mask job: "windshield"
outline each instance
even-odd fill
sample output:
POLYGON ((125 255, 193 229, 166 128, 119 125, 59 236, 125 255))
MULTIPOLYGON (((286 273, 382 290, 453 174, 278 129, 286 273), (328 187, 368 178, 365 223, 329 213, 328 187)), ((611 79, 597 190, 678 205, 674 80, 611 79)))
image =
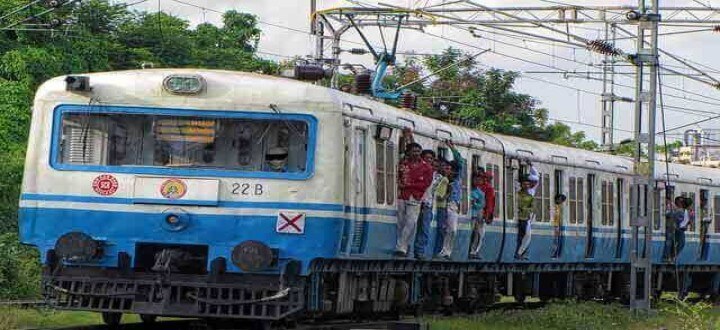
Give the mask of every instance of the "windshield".
POLYGON ((305 172, 307 163, 308 124, 303 120, 227 118, 116 113, 71 113, 62 113, 61 138, 57 161, 62 164, 117 166, 147 166, 181 168, 215 168, 248 171, 279 172, 305 172))

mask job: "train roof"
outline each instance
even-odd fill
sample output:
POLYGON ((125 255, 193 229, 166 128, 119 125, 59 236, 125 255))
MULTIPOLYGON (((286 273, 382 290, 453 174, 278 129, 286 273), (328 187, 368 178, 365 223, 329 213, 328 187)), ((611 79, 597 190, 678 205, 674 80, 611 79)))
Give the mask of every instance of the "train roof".
MULTIPOLYGON (((270 104, 275 104, 282 109, 311 109, 321 112, 341 112, 347 115, 372 119, 378 122, 397 127, 411 126, 418 134, 438 138, 450 138, 462 145, 504 153, 512 157, 525 158, 541 162, 565 163, 569 166, 589 168, 631 175, 634 161, 628 157, 612 155, 516 137, 484 132, 458 126, 385 104, 376 100, 297 80, 254 73, 203 69, 148 69, 83 74, 89 77, 93 89, 92 98, 83 93, 70 93, 65 90, 65 76, 53 78, 42 85, 36 95, 36 102, 68 102, 136 106, 166 106, 182 108, 190 107, 204 109, 236 111, 250 107, 269 108, 270 104), (169 96, 162 88, 162 81, 170 74, 197 74, 204 78, 208 87, 202 96, 169 96)), ((720 172, 716 169, 670 163, 668 167, 671 181, 698 182, 715 185, 720 184, 720 179, 713 180, 720 172)), ((657 179, 666 180, 666 162, 656 162, 657 179)))

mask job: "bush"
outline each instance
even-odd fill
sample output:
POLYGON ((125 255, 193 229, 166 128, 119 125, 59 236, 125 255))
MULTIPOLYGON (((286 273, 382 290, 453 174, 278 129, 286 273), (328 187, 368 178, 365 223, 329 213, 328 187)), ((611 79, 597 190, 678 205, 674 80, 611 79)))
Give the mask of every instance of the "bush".
POLYGON ((40 282, 41 266, 39 263, 39 256, 36 250, 22 245, 19 243, 17 234, 13 233, 0 234, 0 299, 30 299, 39 297, 40 293, 40 282))

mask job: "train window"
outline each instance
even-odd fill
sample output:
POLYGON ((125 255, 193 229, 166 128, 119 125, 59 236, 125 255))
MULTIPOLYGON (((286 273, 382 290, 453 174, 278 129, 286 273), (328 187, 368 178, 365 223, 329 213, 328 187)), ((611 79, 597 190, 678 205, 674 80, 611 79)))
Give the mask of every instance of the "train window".
POLYGON ((57 154, 57 162, 61 164, 140 167, 144 166, 182 168, 224 169, 254 172, 269 172, 294 173, 305 172, 308 165, 308 122, 290 117, 286 119, 222 118, 214 117, 157 115, 153 114, 65 112, 62 115, 60 148, 57 154))
POLYGON ((584 178, 577 178, 577 215, 577 223, 580 224, 584 223, 585 217, 585 199, 584 182, 584 178))
POLYGON ((714 209, 714 221, 715 221, 714 225, 715 233, 720 233, 720 194, 715 194, 713 203, 714 209))
POLYGON ((612 181, 607 181, 603 180, 601 183, 601 198, 602 212, 601 224, 605 226, 613 226, 615 221, 614 190, 614 186, 612 181))
POLYGON ((550 222, 550 205, 551 201, 550 190, 550 185, 549 174, 539 173, 539 178, 538 187, 536 191, 534 207, 534 212, 535 212, 537 221, 542 222, 550 222))
POLYGON ((584 197, 585 199, 584 186, 584 179, 580 177, 569 177, 569 197, 568 197, 570 212, 570 223, 576 224, 574 223, 580 224, 584 223, 585 215, 585 204, 584 197))
POLYGON ((391 205, 394 203, 395 195, 395 187, 396 183, 395 176, 395 148, 391 141, 382 141, 378 140, 376 143, 376 200, 378 204, 384 204, 391 205))
POLYGON ((386 188, 387 196, 387 204, 390 205, 394 204, 395 197, 396 193, 396 178, 395 173, 397 166, 395 160, 396 151, 395 150, 395 146, 391 143, 386 143, 386 180, 387 190, 386 188))
POLYGON ((569 177, 569 195, 568 199, 570 218, 570 223, 575 224, 577 223, 577 185, 575 177, 569 177))

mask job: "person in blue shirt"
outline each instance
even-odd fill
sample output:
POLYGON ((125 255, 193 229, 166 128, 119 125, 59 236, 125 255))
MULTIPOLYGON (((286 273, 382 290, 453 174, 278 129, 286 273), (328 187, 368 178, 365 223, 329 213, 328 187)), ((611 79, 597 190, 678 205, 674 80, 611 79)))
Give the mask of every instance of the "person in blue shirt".
POLYGON ((485 194, 481 188, 482 182, 482 173, 476 173, 473 177, 473 187, 471 193, 471 220, 473 225, 473 229, 470 247, 469 256, 470 259, 481 259, 480 252, 485 234, 485 220, 483 217, 483 212, 485 207, 486 199, 485 194))
POLYGON ((447 145, 453 153, 453 159, 451 163, 452 167, 452 172, 450 175, 450 192, 447 205, 447 217, 441 222, 438 218, 438 227, 442 234, 442 246, 437 256, 440 258, 450 260, 454 245, 455 236, 457 231, 458 216, 460 205, 463 195, 462 181, 466 179, 466 164, 465 160, 451 141, 446 141, 447 145))

